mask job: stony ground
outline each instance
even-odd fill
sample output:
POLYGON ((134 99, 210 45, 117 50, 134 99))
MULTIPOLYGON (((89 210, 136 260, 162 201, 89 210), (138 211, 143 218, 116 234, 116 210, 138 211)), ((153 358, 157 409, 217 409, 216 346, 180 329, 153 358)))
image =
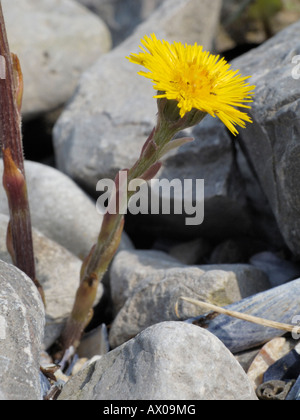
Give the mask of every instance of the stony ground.
POLYGON ((4 189, 0 186, 0 399, 41 399, 45 397, 62 399, 127 400, 151 399, 178 400, 256 400, 258 395, 263 399, 299 399, 299 335, 296 328, 293 335, 224 316, 205 317, 206 311, 179 299, 185 296, 297 327, 300 315, 300 229, 298 180, 300 169, 300 67, 300 12, 296 2, 291 2, 270 19, 272 34, 266 34, 261 22, 242 14, 229 24, 235 2, 230 0, 201 1, 191 0, 40 0, 2 0, 11 49, 19 55, 24 72, 25 92, 23 111, 27 177, 38 278, 45 290, 47 306, 44 310, 37 292, 28 278, 11 264, 5 241, 9 213, 4 189), (130 167, 136 160, 143 144, 155 124, 156 110, 151 83, 136 75, 136 68, 124 58, 137 50, 142 36, 154 32, 159 38, 204 44, 205 48, 233 59, 232 66, 246 75, 252 75, 251 83, 256 85, 255 101, 250 112, 253 122, 234 139, 218 120, 208 117, 198 126, 181 134, 194 136, 195 141, 164 157, 158 177, 169 179, 205 179, 205 221, 199 226, 185 226, 186 215, 128 215, 120 248, 99 290, 94 319, 78 351, 78 361, 49 380, 40 371, 40 364, 47 370, 53 361, 47 351, 59 336, 72 308, 82 261, 96 240, 102 221, 96 210, 96 183, 103 178, 113 178, 120 169, 130 167))

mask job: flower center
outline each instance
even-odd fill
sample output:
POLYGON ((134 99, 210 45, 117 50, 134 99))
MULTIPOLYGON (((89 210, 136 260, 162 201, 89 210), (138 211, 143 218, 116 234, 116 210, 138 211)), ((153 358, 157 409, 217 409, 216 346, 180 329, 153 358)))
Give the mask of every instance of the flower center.
POLYGON ((203 97, 208 95, 213 94, 214 83, 216 78, 208 72, 206 68, 200 66, 192 62, 187 62, 176 68, 174 72, 174 78, 173 83, 177 85, 178 92, 180 93, 181 97, 185 99, 189 99, 201 96, 203 97))

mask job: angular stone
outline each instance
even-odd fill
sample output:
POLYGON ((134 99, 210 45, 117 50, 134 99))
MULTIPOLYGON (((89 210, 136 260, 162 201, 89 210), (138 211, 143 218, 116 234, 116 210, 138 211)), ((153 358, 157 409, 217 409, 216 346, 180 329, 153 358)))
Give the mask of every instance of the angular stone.
POLYGON ((109 337, 111 346, 115 347, 134 336, 147 327, 156 323, 164 321, 183 319, 196 316, 199 312, 199 308, 179 300, 182 296, 200 299, 223 306, 240 300, 245 297, 266 289, 270 286, 266 276, 258 270, 248 265, 193 266, 186 266, 160 252, 144 251, 129 252, 123 251, 116 256, 111 271, 111 290, 113 302, 118 313, 112 325, 109 337))
MULTIPOLYGON (((46 300, 46 320, 44 340, 43 341, 45 350, 51 346, 59 336, 72 309, 79 282, 82 262, 76 257, 60 245, 49 239, 34 229, 33 236, 36 264, 36 271, 37 277, 44 289, 46 300)), ((8 217, 0 214, 0 258, 6 262, 11 263, 11 259, 6 249, 6 232, 8 221, 8 217)), ((100 283, 98 293, 98 301, 103 293, 103 287, 100 283)))
POLYGON ((111 44, 110 33, 102 20, 72 0, 38 0, 25 0, 21 1, 13 0, 2 0, 11 51, 17 54, 21 62, 25 86, 23 106, 22 110, 24 117, 31 117, 37 114, 51 110, 65 103, 73 93, 81 73, 91 65, 103 54, 109 51, 111 44))
POLYGON ((154 92, 150 81, 136 75, 138 69, 124 57, 138 51, 141 38, 152 33, 154 29, 158 38, 163 38, 171 42, 175 40, 190 43, 201 42, 208 50, 212 45, 215 29, 218 20, 221 1, 215 0, 213 8, 209 0, 202 1, 195 10, 194 0, 167 0, 154 12, 148 20, 139 26, 132 36, 108 54, 104 56, 89 70, 82 77, 76 94, 63 113, 54 129, 54 143, 58 167, 88 189, 94 193, 98 179, 109 178, 115 179, 118 170, 132 166, 136 160, 147 137, 153 129, 157 112, 156 102, 153 98, 154 92))
POLYGON ((39 357, 42 346, 44 327, 44 308, 38 292, 32 281, 23 273, 11 265, 0 260, 0 400, 42 400, 42 395, 39 376, 39 357))
POLYGON ((252 75, 251 84, 256 85, 255 98, 250 114, 255 122, 249 125, 246 130, 241 131, 240 136, 242 147, 252 165, 275 216, 279 227, 287 245, 294 254, 299 257, 300 224, 299 213, 300 194, 298 185, 299 163, 299 138, 300 122, 299 118, 300 100, 299 66, 294 60, 300 53, 300 21, 284 30, 258 48, 233 61, 233 67, 241 70, 242 74, 252 75))
POLYGON ((166 322, 152 326, 139 335, 122 346, 102 357, 99 361, 84 369, 66 384, 58 400, 207 400, 257 400, 255 394, 244 371, 235 359, 216 337, 201 328, 179 322, 166 322))

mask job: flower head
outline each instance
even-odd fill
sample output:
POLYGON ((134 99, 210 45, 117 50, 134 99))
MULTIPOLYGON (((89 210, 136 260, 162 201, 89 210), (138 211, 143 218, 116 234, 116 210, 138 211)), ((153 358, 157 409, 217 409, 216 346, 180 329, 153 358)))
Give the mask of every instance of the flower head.
POLYGON ((193 109, 197 109, 221 120, 235 136, 238 132, 235 125, 245 128, 246 122, 253 122, 248 114, 236 108, 251 108, 248 103, 252 102, 255 86, 251 86, 246 82, 249 77, 242 77, 238 71, 231 70, 231 66, 224 59, 204 51, 202 47, 196 44, 192 46, 175 42, 171 44, 165 41, 159 41, 153 33, 150 37, 146 37, 141 41, 144 47, 140 47, 143 52, 132 54, 128 58, 131 62, 141 65, 150 71, 140 71, 139 74, 154 81, 154 89, 159 92, 154 98, 164 98, 177 101, 181 119, 193 109))

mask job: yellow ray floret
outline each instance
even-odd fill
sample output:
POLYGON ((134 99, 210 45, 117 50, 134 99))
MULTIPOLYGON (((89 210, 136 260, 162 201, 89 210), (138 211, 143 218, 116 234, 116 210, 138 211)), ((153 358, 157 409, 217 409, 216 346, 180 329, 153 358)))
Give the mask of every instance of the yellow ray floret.
POLYGON ((146 37, 141 41, 143 45, 139 54, 130 54, 129 60, 146 68, 149 72, 143 71, 138 73, 154 81, 154 89, 159 92, 154 98, 166 98, 170 100, 176 100, 180 109, 180 114, 182 118, 194 108, 207 113, 214 117, 217 116, 228 128, 234 135, 238 133, 236 125, 244 128, 247 122, 253 122, 248 114, 236 108, 251 108, 248 104, 253 101, 253 96, 255 87, 246 82, 250 77, 242 77, 238 71, 231 70, 231 66, 224 59, 204 51, 202 46, 182 44, 177 42, 171 44, 165 41, 159 41, 153 33, 150 37, 146 37))

